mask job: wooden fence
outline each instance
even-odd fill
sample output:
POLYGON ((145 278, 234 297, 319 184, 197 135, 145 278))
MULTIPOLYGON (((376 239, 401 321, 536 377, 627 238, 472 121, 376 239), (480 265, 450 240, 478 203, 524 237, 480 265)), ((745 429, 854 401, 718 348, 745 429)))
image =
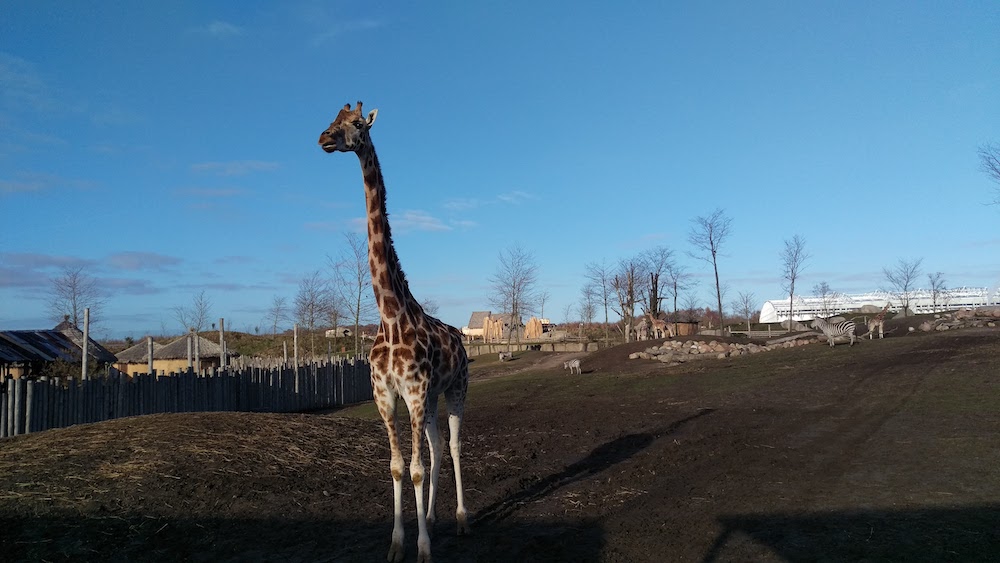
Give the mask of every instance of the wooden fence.
POLYGON ((227 368, 206 374, 190 372, 157 376, 142 374, 130 378, 126 375, 82 381, 53 378, 0 380, 0 438, 80 424, 146 414, 217 411, 262 412, 295 412, 363 402, 372 399, 369 364, 362 361, 333 361, 300 366, 227 368))

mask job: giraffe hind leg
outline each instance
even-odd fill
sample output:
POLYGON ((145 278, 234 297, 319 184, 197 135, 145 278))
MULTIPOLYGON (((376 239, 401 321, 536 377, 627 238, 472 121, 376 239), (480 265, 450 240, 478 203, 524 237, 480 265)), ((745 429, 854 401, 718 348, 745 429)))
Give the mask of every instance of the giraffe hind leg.
POLYGON ((444 440, 439 431, 437 411, 437 397, 428 397, 425 424, 425 433, 427 438, 431 462, 426 519, 429 534, 433 533, 433 524, 436 519, 436 499, 438 491, 438 480, 444 445, 444 440))
POLYGON ((468 516, 464 501, 464 491, 461 468, 461 449, 460 434, 464 413, 464 403, 467 390, 467 379, 463 379, 459 385, 446 391, 445 393, 450 435, 449 443, 455 479, 457 506, 456 510, 457 536, 472 533, 468 523, 468 516))

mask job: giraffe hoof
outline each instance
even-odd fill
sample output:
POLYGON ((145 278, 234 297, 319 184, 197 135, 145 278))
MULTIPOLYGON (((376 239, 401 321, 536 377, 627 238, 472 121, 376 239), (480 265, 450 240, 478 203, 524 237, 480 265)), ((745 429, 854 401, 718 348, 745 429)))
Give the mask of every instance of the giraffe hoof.
POLYGON ((401 543, 393 542, 390 547, 387 557, 387 561, 391 563, 399 563, 403 561, 404 555, 404 549, 401 543))
POLYGON ((457 535, 467 535, 471 534, 471 529, 467 522, 467 518, 465 514, 458 514, 457 517, 457 535))

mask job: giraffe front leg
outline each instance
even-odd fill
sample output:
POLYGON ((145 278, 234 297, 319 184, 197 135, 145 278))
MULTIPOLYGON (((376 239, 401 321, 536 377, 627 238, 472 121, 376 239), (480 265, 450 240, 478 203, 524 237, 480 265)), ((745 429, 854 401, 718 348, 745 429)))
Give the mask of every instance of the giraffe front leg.
POLYGON ((410 415, 412 434, 412 452, 410 466, 410 474, 413 485, 418 529, 418 538, 417 542, 418 552, 418 563, 431 563, 430 537, 428 532, 424 500, 424 486, 425 468, 421 457, 422 441, 425 428, 425 415, 422 404, 410 405, 410 415))
POLYGON ((383 394, 384 399, 377 402, 378 409, 386 427, 390 445, 390 468, 393 484, 393 528, 390 547, 387 557, 387 562, 396 563, 403 561, 405 552, 404 543, 404 532, 402 516, 402 479, 404 468, 404 464, 399 445, 398 435, 396 430, 395 397, 389 392, 383 394))
POLYGON ((460 432, 462 420, 461 406, 449 414, 450 442, 450 451, 453 462, 456 486, 457 504, 456 514, 457 528, 457 535, 462 535, 471 533, 467 518, 467 514, 464 502, 464 490, 462 480, 460 457, 461 457, 460 432))

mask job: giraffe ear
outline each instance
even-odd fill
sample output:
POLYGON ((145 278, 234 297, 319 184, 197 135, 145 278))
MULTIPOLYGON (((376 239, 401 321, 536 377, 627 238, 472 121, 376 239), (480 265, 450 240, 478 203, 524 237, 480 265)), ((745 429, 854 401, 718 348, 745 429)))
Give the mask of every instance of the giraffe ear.
POLYGON ((375 109, 371 111, 370 111, 367 117, 367 126, 370 128, 374 123, 375 122, 378 111, 379 110, 375 109))

